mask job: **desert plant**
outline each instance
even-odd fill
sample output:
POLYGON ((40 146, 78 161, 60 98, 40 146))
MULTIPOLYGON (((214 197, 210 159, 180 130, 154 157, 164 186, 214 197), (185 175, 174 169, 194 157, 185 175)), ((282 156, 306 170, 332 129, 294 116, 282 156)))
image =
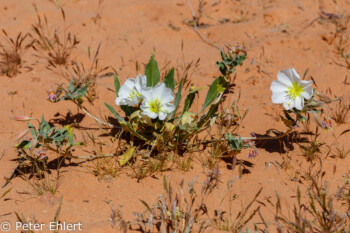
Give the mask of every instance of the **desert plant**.
POLYGON ((243 231, 246 226, 252 219, 255 215, 259 211, 260 207, 258 207, 251 211, 250 210, 252 206, 256 201, 260 194, 261 194, 262 188, 257 192, 255 196, 246 206, 242 206, 242 208, 235 216, 235 212, 233 209, 233 202, 238 198, 233 192, 233 186, 235 179, 233 180, 227 180, 227 191, 225 196, 221 199, 220 203, 220 207, 215 210, 215 215, 212 221, 214 227, 220 230, 234 233, 238 233, 243 231), (223 210, 222 204, 226 197, 228 197, 228 205, 223 210))
MULTIPOLYGON (((148 160, 149 164, 144 164, 143 168, 150 171, 165 164, 167 159, 164 155, 171 153, 182 155, 187 151, 197 148, 200 144, 197 139, 199 133, 204 131, 210 127, 210 122, 215 121, 218 108, 223 100, 223 95, 229 84, 228 80, 237 65, 241 65, 245 57, 245 54, 232 54, 225 60, 225 64, 221 64, 221 71, 225 65, 230 68, 223 75, 215 79, 209 88, 208 92, 203 105, 199 113, 190 112, 194 99, 202 88, 196 89, 191 87, 185 99, 182 111, 180 111, 180 104, 183 93, 183 78, 177 86, 177 91, 175 95, 174 94, 176 87, 174 76, 174 69, 170 69, 164 78, 164 82, 160 84, 160 72, 153 54, 146 67, 144 76, 138 75, 136 79, 129 79, 121 86, 119 80, 115 74, 114 81, 115 90, 117 97, 116 104, 121 106, 121 110, 125 112, 125 117, 120 116, 112 106, 105 104, 116 118, 120 125, 114 125, 105 122, 91 115, 82 104, 82 98, 88 89, 89 83, 84 86, 79 84, 75 86, 73 79, 70 83, 68 89, 61 85, 56 91, 54 101, 67 100, 73 101, 80 109, 100 123, 115 128, 123 129, 123 136, 129 138, 129 148, 126 153, 119 158, 121 167, 129 161, 134 161, 134 154, 139 150, 145 150, 147 157, 143 156, 143 161, 148 160), (160 162, 151 163, 151 157, 156 158, 160 162), (76 96, 73 92, 80 92, 76 96), (172 104, 172 102, 175 96, 175 100, 172 104)), ((189 167, 183 163, 180 167, 189 167)))
POLYGON ((347 117, 350 111, 350 103, 344 99, 340 99, 335 106, 336 107, 330 107, 331 114, 331 118, 338 124, 342 124, 346 123, 347 117))
POLYGON ((3 35, 4 33, 5 44, 0 44, 0 73, 9 77, 15 76, 16 74, 20 72, 20 68, 22 67, 23 63, 23 56, 27 50, 33 46, 34 41, 30 37, 28 33, 23 35, 22 32, 18 34, 15 39, 10 37, 6 31, 2 29, 3 35))
MULTIPOLYGON (((317 232, 322 232, 329 233, 338 232, 342 233, 349 232, 350 228, 350 217, 349 219, 350 210, 349 206, 344 211, 337 210, 335 205, 338 196, 330 194, 328 182, 324 180, 325 173, 322 169, 322 161, 320 167, 315 173, 311 173, 311 170, 306 173, 305 177, 309 182, 306 183, 307 187, 307 199, 303 202, 302 193, 299 186, 297 190, 297 202, 293 209, 293 216, 291 217, 286 216, 282 210, 280 198, 278 193, 276 193, 277 199, 276 203, 274 205, 270 200, 266 200, 276 208, 276 214, 275 219, 278 232, 296 232, 300 233, 317 232)), ((344 190, 342 187, 340 190, 344 190)))
MULTIPOLYGON (((53 68, 57 69, 61 72, 61 66, 65 66, 69 64, 72 52, 76 47, 79 42, 75 35, 73 35, 69 32, 67 32, 67 28, 63 28, 63 33, 62 37, 56 29, 53 34, 48 25, 48 20, 46 16, 41 17, 35 4, 34 7, 37 17, 37 22, 32 25, 34 41, 34 45, 33 46, 34 50, 38 52, 37 57, 47 60, 48 64, 47 68, 51 70, 53 68)), ((64 10, 60 8, 64 24, 66 18, 64 10)))
POLYGON ((93 56, 91 54, 91 50, 88 46, 88 58, 91 63, 89 66, 85 66, 82 62, 78 63, 77 61, 72 61, 72 65, 71 68, 73 72, 68 72, 70 73, 63 76, 68 79, 70 78, 74 80, 74 84, 77 85, 79 84, 83 86, 89 84, 89 88, 86 97, 91 102, 97 97, 96 90, 96 83, 98 78, 102 78, 108 76, 113 76, 113 73, 109 72, 105 72, 110 68, 105 66, 101 66, 99 62, 99 58, 98 58, 101 46, 100 42, 93 56))
POLYGON ((15 120, 27 121, 34 120, 38 120, 38 127, 36 127, 32 124, 28 123, 28 129, 23 132, 17 140, 20 140, 16 147, 20 157, 19 164, 5 185, 17 174, 22 175, 25 179, 29 181, 29 178, 25 178, 25 174, 29 171, 30 177, 34 177, 38 179, 30 183, 34 189, 40 195, 47 191, 55 193, 60 183, 60 176, 59 169, 66 159, 72 159, 72 148, 81 144, 74 142, 73 126, 68 125, 60 129, 53 127, 45 120, 43 115, 40 121, 37 119, 29 117, 14 117, 15 120), (57 155, 57 168, 56 166, 57 175, 54 180, 50 179, 50 170, 47 164, 48 159, 47 150, 57 155), (24 138, 29 133, 30 131, 30 137, 24 138))
POLYGON ((344 159, 350 154, 350 147, 349 149, 346 145, 342 144, 342 145, 337 142, 334 145, 335 148, 333 149, 331 157, 337 158, 344 159))
POLYGON ((151 207, 146 201, 141 201, 147 209, 144 213, 135 213, 137 218, 136 223, 140 228, 142 232, 153 232, 154 227, 159 232, 177 232, 181 233, 188 232, 194 232, 194 225, 199 223, 200 227, 195 232, 205 232, 209 225, 209 222, 204 220, 200 221, 200 217, 205 214, 206 210, 205 204, 203 201, 203 197, 201 198, 198 196, 194 188, 196 181, 194 178, 187 184, 187 195, 184 191, 184 181, 180 181, 180 193, 176 195, 173 191, 173 188, 165 176, 163 182, 163 184, 165 195, 159 196, 157 202, 151 207))

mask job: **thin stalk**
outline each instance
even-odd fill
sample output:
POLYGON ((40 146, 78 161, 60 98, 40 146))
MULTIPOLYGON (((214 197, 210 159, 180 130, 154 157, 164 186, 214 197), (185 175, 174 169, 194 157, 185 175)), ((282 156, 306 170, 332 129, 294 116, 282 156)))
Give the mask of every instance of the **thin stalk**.
MULTIPOLYGON (((282 138, 286 136, 292 132, 293 130, 291 129, 286 132, 280 135, 272 137, 241 137, 242 140, 247 140, 245 141, 252 140, 274 140, 282 138)), ((216 142, 221 142, 227 140, 226 138, 220 138, 222 139, 206 140, 200 143, 203 144, 208 144, 216 142)))
POLYGON ((114 154, 102 154, 100 155, 83 156, 72 156, 72 158, 81 159, 90 159, 94 158, 107 157, 113 157, 116 155, 114 154))
POLYGON ((94 119, 96 121, 101 124, 106 125, 110 127, 117 128, 121 129, 123 127, 118 126, 105 122, 98 118, 92 115, 87 111, 85 107, 81 106, 81 108, 85 114, 86 114, 90 117, 94 119))

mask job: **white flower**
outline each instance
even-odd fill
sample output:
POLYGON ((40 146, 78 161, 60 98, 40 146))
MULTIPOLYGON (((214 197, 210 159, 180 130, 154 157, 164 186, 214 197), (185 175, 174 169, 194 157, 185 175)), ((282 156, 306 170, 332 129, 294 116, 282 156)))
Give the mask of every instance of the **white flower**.
POLYGON ((289 69, 281 70, 277 76, 278 80, 274 80, 271 85, 270 88, 272 92, 272 102, 278 104, 283 104, 286 110, 292 109, 294 107, 299 110, 302 110, 304 106, 304 98, 309 99, 313 96, 312 81, 305 81, 300 79, 300 77, 293 67, 289 69))
POLYGON ((164 83, 160 83, 162 84, 159 84, 154 87, 147 87, 143 88, 142 93, 142 98, 144 99, 141 105, 142 114, 146 115, 151 118, 154 119, 158 117, 159 117, 160 120, 164 120, 167 116, 169 114, 175 110, 175 106, 170 102, 172 102, 174 98, 174 94, 172 90, 171 89, 166 87, 164 83))
POLYGON ((141 97, 141 92, 144 87, 146 87, 146 76, 142 76, 139 74, 136 78, 136 79, 131 78, 126 80, 124 84, 120 87, 118 95, 115 102, 118 105, 126 105, 131 106, 139 104, 142 98, 141 97))

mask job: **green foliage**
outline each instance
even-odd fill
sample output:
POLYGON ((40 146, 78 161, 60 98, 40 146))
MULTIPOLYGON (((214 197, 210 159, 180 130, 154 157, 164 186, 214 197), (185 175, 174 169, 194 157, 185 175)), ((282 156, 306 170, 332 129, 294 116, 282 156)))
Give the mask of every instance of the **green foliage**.
POLYGON ((77 104, 81 104, 82 102, 83 97, 85 96, 88 90, 88 85, 89 87, 90 83, 89 81, 85 86, 81 86, 81 84, 74 85, 74 80, 72 79, 69 84, 68 89, 64 89, 62 88, 64 91, 64 96, 58 99, 61 100, 70 100, 76 102, 77 104))
MULTIPOLYGON (((126 114, 126 118, 121 117, 112 106, 105 104, 107 107, 117 119, 121 127, 132 136, 139 139, 152 147, 151 151, 157 150, 159 152, 172 151, 179 152, 188 149, 192 138, 209 126, 209 122, 215 117, 219 106, 221 103, 221 96, 228 86, 228 82, 222 75, 219 78, 215 79, 208 90, 205 102, 199 113, 191 113, 189 111, 197 95, 202 88, 196 89, 190 88, 189 92, 184 102, 184 106, 182 112, 178 114, 179 106, 181 101, 183 80, 180 81, 177 92, 175 96, 175 111, 169 114, 167 118, 163 121, 156 119, 152 120, 140 112, 138 107, 121 106, 121 108, 126 114), (200 113, 209 106, 209 110, 203 114, 200 113)), ((146 67, 145 73, 147 78, 147 86, 155 86, 160 80, 160 74, 157 63, 152 55, 146 67)), ((172 68, 165 77, 164 81, 165 85, 173 90, 175 89, 174 72, 172 68)), ((115 80, 116 94, 120 84, 116 77, 115 80)), ((134 141, 134 137, 130 138, 134 141)))
POLYGON ((120 87, 120 83, 118 78, 116 74, 114 74, 114 84, 116 96, 118 96, 119 91, 120 87))
POLYGON ((174 72, 174 68, 172 68, 168 73, 165 78, 164 81, 165 84, 167 88, 173 89, 172 90, 173 92, 175 87, 174 72))
POLYGON ((319 115, 323 113, 323 107, 324 103, 329 104, 339 99, 332 99, 324 94, 316 92, 315 93, 315 88, 314 90, 314 95, 308 100, 305 99, 305 104, 303 110, 298 110, 295 108, 288 110, 283 110, 283 112, 284 116, 280 116, 281 119, 287 127, 291 129, 297 126, 299 121, 300 122, 305 122, 310 120, 310 115, 314 116, 315 121, 318 126, 324 129, 325 129, 319 117, 319 115))
POLYGON ((243 142, 240 136, 236 137, 231 134, 227 134, 225 135, 231 150, 236 153, 238 153, 244 149, 244 148, 248 148, 251 146, 248 144, 243 143, 243 142))
POLYGON ((227 76, 230 74, 235 72, 235 68, 238 66, 242 65, 247 56, 247 54, 242 48, 238 47, 229 47, 227 52, 221 51, 221 56, 222 60, 216 63, 222 75, 227 76))
POLYGON ((195 98, 195 95, 199 93, 198 92, 203 88, 201 88, 194 90, 191 88, 185 100, 184 106, 182 114, 183 114, 188 111, 191 107, 195 98))
POLYGON ((160 80, 160 73, 158 68, 158 64, 155 60, 154 56, 153 54, 149 60, 148 64, 146 65, 145 74, 147 78, 147 86, 152 87, 156 86, 160 80))
POLYGON ((43 115, 38 127, 37 129, 32 123, 28 123, 28 129, 31 134, 31 139, 29 140, 25 139, 15 146, 19 149, 27 150, 37 148, 43 148, 53 150, 56 152, 62 149, 65 145, 66 147, 64 154, 66 155, 70 154, 70 149, 74 146, 81 144, 79 143, 75 143, 74 140, 73 125, 68 125, 60 129, 55 126, 51 127, 49 123, 45 120, 43 115), (53 148, 55 145, 56 149, 53 148))
POLYGON ((180 102, 182 97, 181 93, 182 91, 183 80, 181 80, 178 87, 178 90, 175 96, 175 102, 174 100, 175 110, 170 114, 169 118, 172 119, 174 116, 179 107, 180 102))
POLYGON ((205 101, 201 110, 201 111, 203 110, 211 104, 212 104, 219 94, 223 93, 227 88, 229 83, 223 76, 221 76, 214 80, 214 81, 211 85, 207 94, 205 101))

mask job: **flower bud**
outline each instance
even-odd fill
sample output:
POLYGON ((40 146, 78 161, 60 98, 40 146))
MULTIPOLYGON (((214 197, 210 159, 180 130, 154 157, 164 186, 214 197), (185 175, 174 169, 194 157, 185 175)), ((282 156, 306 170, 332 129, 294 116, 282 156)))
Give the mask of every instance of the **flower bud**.
POLYGON ((47 100, 53 103, 56 102, 57 102, 58 98, 57 99, 57 94, 53 91, 52 90, 48 92, 48 95, 47 100))
POLYGON ((33 119, 32 117, 24 116, 16 116, 12 118, 13 120, 20 121, 29 121, 33 119))

